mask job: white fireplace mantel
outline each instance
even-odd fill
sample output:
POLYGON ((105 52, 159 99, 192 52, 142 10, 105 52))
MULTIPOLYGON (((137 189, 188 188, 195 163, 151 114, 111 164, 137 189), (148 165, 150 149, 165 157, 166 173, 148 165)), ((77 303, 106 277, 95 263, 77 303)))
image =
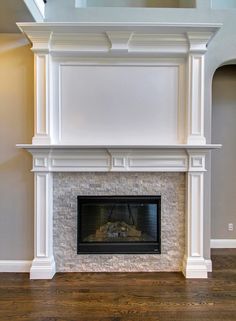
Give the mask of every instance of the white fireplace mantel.
POLYGON ((209 151, 221 148, 221 145, 217 144, 193 145, 180 145, 138 146, 100 146, 44 145, 36 145, 18 144, 17 147, 25 149, 31 153, 33 157, 33 172, 92 172, 97 171, 105 172, 124 171, 143 172, 147 171, 152 172, 185 172, 199 170, 205 171, 205 164, 204 162, 205 156, 209 151), (196 155, 195 159, 203 158, 199 163, 191 163, 189 155, 196 155))
POLYGON ((28 150, 33 156, 33 170, 35 177, 35 258, 31 269, 30 278, 35 279, 52 278, 56 271, 53 255, 53 212, 52 208, 53 200, 52 194, 53 188, 53 172, 170 172, 186 172, 186 246, 185 255, 183 263, 183 272, 186 278, 207 278, 207 264, 203 256, 203 246, 204 188, 205 158, 207 153, 212 150, 221 148, 221 145, 200 145, 146 146, 116 146, 88 146, 16 145, 20 148, 28 150))
POLYGON ((81 172, 85 171, 122 172, 186 172, 186 245, 183 272, 187 278, 207 278, 207 266, 203 254, 204 180, 206 154, 211 150, 220 148, 220 145, 207 145, 204 133, 204 74, 205 53, 212 39, 221 26, 220 24, 205 24, 121 23, 20 23, 19 27, 32 43, 32 49, 35 55, 35 115, 34 136, 31 145, 16 145, 27 150, 33 155, 33 169, 35 180, 35 231, 34 258, 30 274, 32 279, 52 278, 56 271, 53 253, 53 172, 81 172))

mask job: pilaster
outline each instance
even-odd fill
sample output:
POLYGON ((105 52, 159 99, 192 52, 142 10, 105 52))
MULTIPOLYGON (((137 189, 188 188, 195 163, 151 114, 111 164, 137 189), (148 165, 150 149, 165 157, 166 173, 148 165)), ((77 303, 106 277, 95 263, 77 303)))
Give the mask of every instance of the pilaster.
POLYGON ((33 144, 51 144, 50 125, 50 111, 49 94, 50 90, 49 73, 49 66, 50 64, 49 59, 50 59, 48 54, 43 52, 38 52, 40 53, 35 53, 35 98, 34 106, 35 104, 35 121, 35 131, 33 139, 33 144))
POLYGON ((35 211, 34 220, 34 258, 30 272, 30 279, 50 279, 54 276, 55 272, 55 264, 53 254, 53 212, 52 208, 53 200, 52 196, 53 186, 53 182, 52 173, 46 172, 35 172, 34 177, 34 200, 35 204, 34 213, 35 211))
POLYGON ((211 33, 205 33, 197 32, 193 33, 189 32, 187 35, 189 43, 189 51, 187 63, 187 129, 187 144, 206 144, 206 139, 204 135, 204 79, 205 65, 204 67, 205 58, 204 56, 207 50, 207 44, 212 35, 211 33))
POLYGON ((186 212, 186 247, 184 260, 183 265, 183 272, 186 278, 207 278, 207 268, 205 260, 203 256, 203 239, 204 235, 203 230, 204 196, 204 182, 205 162, 205 153, 198 151, 192 151, 188 150, 189 160, 189 167, 186 179, 187 179, 186 212))

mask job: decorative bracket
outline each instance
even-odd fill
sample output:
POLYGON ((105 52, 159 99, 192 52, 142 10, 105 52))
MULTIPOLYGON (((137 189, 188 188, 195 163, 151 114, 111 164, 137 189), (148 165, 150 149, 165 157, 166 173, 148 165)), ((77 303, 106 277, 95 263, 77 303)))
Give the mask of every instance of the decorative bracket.
POLYGON ((133 32, 125 31, 107 31, 106 34, 111 44, 111 46, 110 50, 113 52, 128 52, 129 50, 129 43, 132 38, 133 34, 133 32))

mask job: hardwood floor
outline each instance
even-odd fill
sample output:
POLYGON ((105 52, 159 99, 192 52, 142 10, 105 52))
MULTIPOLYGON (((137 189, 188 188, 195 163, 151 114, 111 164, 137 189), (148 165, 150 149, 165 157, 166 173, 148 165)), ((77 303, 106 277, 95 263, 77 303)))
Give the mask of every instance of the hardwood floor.
POLYGON ((53 280, 47 281, 36 280, 30 281, 27 274, 0 274, 0 321, 12 320, 21 321, 116 321, 209 321, 236 321, 236 249, 232 250, 213 250, 213 261, 214 271, 207 280, 185 280, 181 273, 73 273, 57 274, 53 280))

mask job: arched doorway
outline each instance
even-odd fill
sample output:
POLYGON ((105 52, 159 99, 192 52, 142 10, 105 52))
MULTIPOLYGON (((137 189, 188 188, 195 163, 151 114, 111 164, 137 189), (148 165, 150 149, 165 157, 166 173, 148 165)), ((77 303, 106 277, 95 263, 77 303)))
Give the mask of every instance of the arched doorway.
POLYGON ((217 69, 214 75, 212 89, 212 143, 221 143, 223 146, 221 152, 216 152, 212 154, 212 189, 211 206, 212 210, 211 225, 211 231, 212 247, 232 247, 236 238, 236 65, 226 65, 217 69))

